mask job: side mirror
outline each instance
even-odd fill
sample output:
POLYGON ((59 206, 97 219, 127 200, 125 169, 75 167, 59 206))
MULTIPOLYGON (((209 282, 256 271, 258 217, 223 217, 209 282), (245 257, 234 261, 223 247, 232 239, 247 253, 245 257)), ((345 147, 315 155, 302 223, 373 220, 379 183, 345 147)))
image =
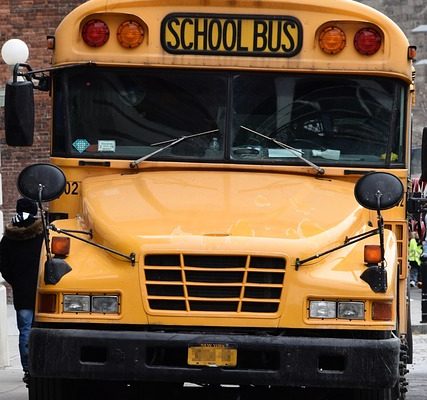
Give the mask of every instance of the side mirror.
POLYGON ((22 170, 18 177, 17 184, 18 191, 25 197, 38 202, 44 202, 53 200, 61 196, 65 189, 66 185, 66 179, 63 171, 59 168, 51 164, 40 163, 31 165, 22 170))
POLYGON ((427 182, 427 127, 424 127, 422 135, 422 139, 421 158, 421 174, 420 181, 427 182))
POLYGON ((31 81, 14 81, 6 83, 5 96, 5 129, 6 143, 10 146, 31 146, 33 143, 34 129, 34 100, 33 85, 31 81))
POLYGON ((388 173, 374 172, 366 175, 359 179, 355 186, 354 193, 355 197, 359 204, 368 209, 377 211, 389 209, 397 205, 403 197, 404 189, 402 182, 395 176, 388 173))
POLYGON ((381 210, 389 209, 397 205, 403 197, 404 189, 402 182, 395 176, 389 173, 376 172, 372 172, 359 179, 355 186, 354 193, 356 199, 360 205, 368 209, 377 211, 378 227, 374 232, 376 231, 379 236, 381 255, 381 261, 377 264, 368 264, 367 268, 359 277, 367 283, 375 293, 381 292, 384 293, 387 289, 387 272, 385 269, 384 256, 385 252, 384 241, 384 223, 381 214, 381 210))
POLYGON ((46 284, 56 284, 66 274, 72 270, 71 268, 64 260, 52 257, 49 245, 49 237, 46 213, 43 208, 41 203, 53 200, 61 196, 65 189, 66 185, 66 180, 65 175, 61 169, 51 164, 40 163, 31 165, 22 170, 18 177, 17 184, 18 191, 25 197, 37 202, 39 207, 43 225, 44 239, 46 249, 47 259, 45 263, 44 278, 46 284))

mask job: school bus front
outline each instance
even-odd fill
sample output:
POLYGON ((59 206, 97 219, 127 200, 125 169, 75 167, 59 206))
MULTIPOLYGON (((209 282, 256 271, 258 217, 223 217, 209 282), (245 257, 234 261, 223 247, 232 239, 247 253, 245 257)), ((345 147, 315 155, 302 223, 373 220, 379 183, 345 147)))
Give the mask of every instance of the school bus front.
POLYGON ((385 16, 353 1, 261 1, 249 6, 240 2, 180 2, 112 1, 91 0, 83 4, 66 17, 56 31, 50 77, 53 113, 51 162, 66 174, 65 194, 50 204, 50 251, 63 273, 56 273, 42 258, 35 324, 31 344, 34 400, 62 387, 65 381, 184 382, 351 388, 359 398, 396 399, 403 395, 409 337, 406 298, 406 231, 405 198, 410 140, 410 111, 412 99, 412 50, 402 32, 385 16), (69 240, 70 248, 56 248, 57 240, 69 240), (56 356, 67 348, 66 357, 56 356))
MULTIPOLYGON (((395 235, 387 230, 385 236, 388 281, 384 292, 376 292, 360 277, 367 268, 364 259, 364 244, 378 245, 377 236, 364 240, 363 244, 348 246, 296 268, 296 259, 303 259, 339 245, 347 238, 369 231, 372 215, 357 204, 353 194, 354 183, 337 177, 322 179, 312 175, 286 174, 282 171, 243 171, 187 167, 167 171, 147 170, 142 173, 86 178, 82 184, 83 219, 90 224, 83 229, 92 231, 94 241, 126 255, 135 253, 135 262, 74 240, 66 260, 72 269, 54 287, 41 283, 37 323, 33 333, 33 349, 47 349, 43 357, 37 356, 33 364, 34 371, 47 376, 60 372, 63 378, 80 378, 89 373, 99 379, 111 375, 114 379, 175 380, 215 383, 317 385, 325 384, 325 374, 334 375, 334 386, 391 385, 398 375, 397 359, 401 341, 391 333, 396 329, 398 266, 395 235), (65 343, 67 350, 67 361, 53 356, 65 343), (54 292, 55 306, 46 311, 42 305, 51 303, 54 292), (393 374, 384 376, 384 368, 395 368, 393 374), (370 366, 363 365, 371 356, 375 363, 370 366), (117 350, 123 355, 119 360, 114 356, 117 350), (371 373, 361 376, 361 369, 371 373)), ((73 231, 83 228, 72 220, 53 222, 57 228, 73 231)))

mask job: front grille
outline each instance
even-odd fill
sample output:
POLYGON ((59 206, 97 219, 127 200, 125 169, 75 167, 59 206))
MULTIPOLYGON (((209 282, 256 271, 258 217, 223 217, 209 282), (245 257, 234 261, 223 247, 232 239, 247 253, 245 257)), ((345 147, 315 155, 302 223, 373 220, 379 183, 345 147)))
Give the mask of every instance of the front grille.
POLYGON ((151 310, 165 310, 191 312, 268 313, 277 313, 279 306, 285 277, 286 259, 279 257, 211 255, 175 254, 151 254, 145 256, 144 261, 145 284, 149 306, 151 310))
POLYGON ((408 239, 407 236, 407 226, 400 222, 389 222, 384 224, 384 228, 390 230, 395 234, 397 247, 397 255, 400 268, 400 273, 401 277, 405 276, 407 271, 402 267, 407 265, 407 252, 403 250, 406 249, 406 244, 408 239))

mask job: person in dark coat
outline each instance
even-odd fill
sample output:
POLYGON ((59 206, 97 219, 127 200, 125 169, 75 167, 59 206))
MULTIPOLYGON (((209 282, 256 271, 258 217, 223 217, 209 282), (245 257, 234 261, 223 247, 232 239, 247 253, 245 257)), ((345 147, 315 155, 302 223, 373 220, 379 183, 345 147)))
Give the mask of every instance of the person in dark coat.
POLYGON ((22 198, 17 201, 16 208, 16 214, 12 219, 11 223, 6 226, 3 237, 0 243, 0 271, 4 279, 11 285, 13 293, 13 302, 17 318, 17 324, 19 331, 19 348, 21 363, 24 373, 23 381, 27 384, 29 380, 28 365, 28 341, 34 314, 40 252, 43 239, 43 228, 42 221, 36 218, 37 212, 37 204, 25 198, 22 198))

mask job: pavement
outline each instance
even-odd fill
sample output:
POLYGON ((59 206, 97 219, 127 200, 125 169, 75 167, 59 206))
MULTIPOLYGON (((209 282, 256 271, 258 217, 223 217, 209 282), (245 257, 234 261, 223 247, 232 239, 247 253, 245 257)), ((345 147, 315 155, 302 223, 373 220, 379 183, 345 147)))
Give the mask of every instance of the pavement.
POLYGON ((26 386, 22 381, 23 374, 20 359, 18 345, 19 332, 16 325, 16 315, 13 306, 8 304, 7 309, 8 337, 9 365, 4 368, 0 368, 0 400, 27 400, 28 396, 28 392, 26 386))
POLYGON ((422 322, 421 296, 422 292, 419 288, 411 288, 410 293, 411 305, 410 303, 411 311, 411 318, 412 328, 413 334, 427 334, 427 323, 422 322))
MULTIPOLYGON (((16 318, 15 311, 12 305, 7 305, 8 338, 9 358, 9 365, 4 368, 0 368, 0 400, 27 400, 28 393, 25 385, 22 381, 23 375, 19 357, 18 342, 19 332, 16 325, 16 318)), ((411 288, 410 292, 411 302, 411 310, 412 330, 415 335, 422 335, 427 334, 427 323, 422 323, 421 300, 421 290, 417 288, 411 288)))

